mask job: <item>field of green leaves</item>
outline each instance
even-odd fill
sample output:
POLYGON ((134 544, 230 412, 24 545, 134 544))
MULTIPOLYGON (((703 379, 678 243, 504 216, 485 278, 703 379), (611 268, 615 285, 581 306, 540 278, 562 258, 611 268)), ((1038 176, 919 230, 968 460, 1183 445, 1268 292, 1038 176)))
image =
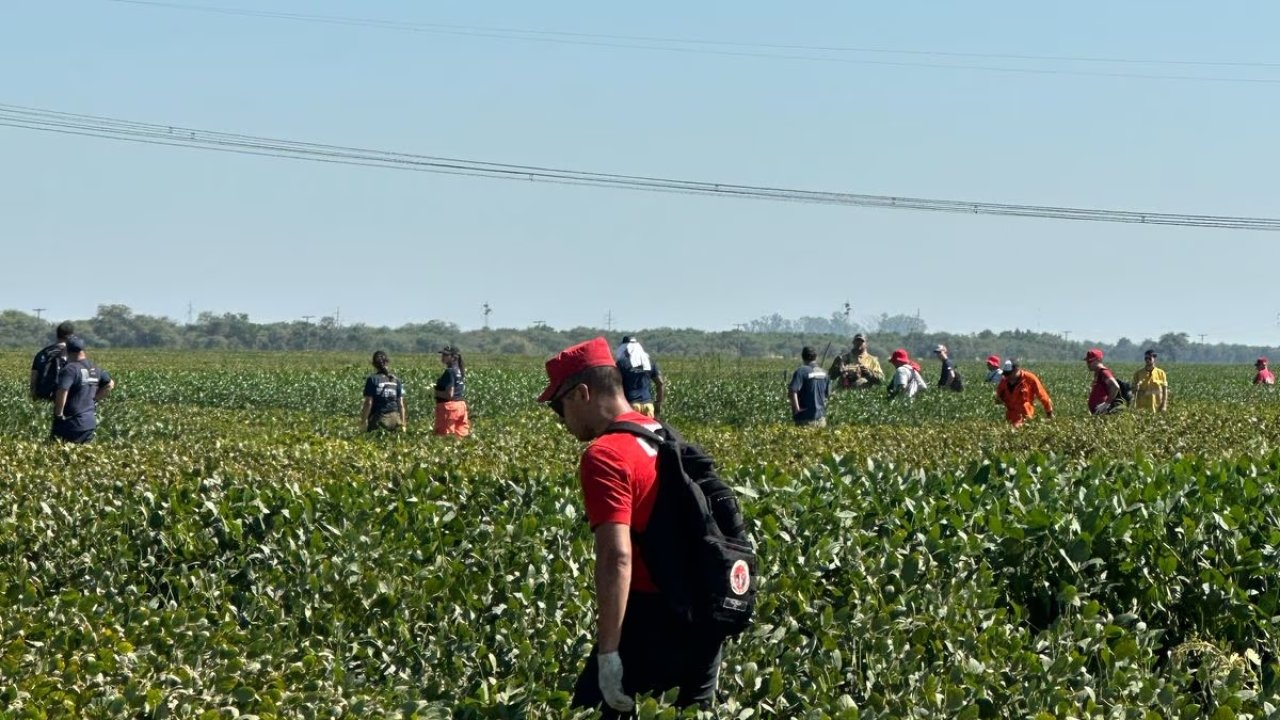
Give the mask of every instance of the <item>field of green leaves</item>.
MULTIPOLYGON (((468 358, 474 437, 461 441, 430 436, 430 384, 440 369, 434 356, 393 358, 409 389, 410 432, 370 437, 356 430, 367 357, 343 354, 167 353, 116 351, 94 355, 117 378, 95 445, 72 447, 48 444, 48 407, 25 400, 28 353, 0 354, 0 718, 565 718, 573 679, 592 643, 591 549, 575 476, 578 445, 532 398, 541 390, 541 361, 525 358, 468 358)), ((964 394, 929 394, 912 404, 888 403, 880 392, 837 395, 825 431, 790 427, 782 387, 788 361, 667 360, 669 420, 712 452, 741 497, 761 555, 763 577, 757 624, 726 650, 717 718, 1280 718, 1280 396, 1250 387, 1248 368, 1172 366, 1169 414, 1086 417, 1084 364, 1036 368, 1058 404, 1058 418, 1011 431, 976 366, 962 366, 971 385, 964 394)), ((640 717, 676 717, 659 697, 643 702, 640 717)))

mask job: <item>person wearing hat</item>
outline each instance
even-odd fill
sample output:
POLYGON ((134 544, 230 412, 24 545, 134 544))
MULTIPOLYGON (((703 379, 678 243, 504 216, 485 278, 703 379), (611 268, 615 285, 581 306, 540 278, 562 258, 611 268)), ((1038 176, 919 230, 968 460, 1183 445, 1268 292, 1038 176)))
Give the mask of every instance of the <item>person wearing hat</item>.
POLYGON ((1125 406, 1121 393, 1119 382, 1112 371, 1104 365, 1102 361, 1104 356, 1102 350, 1095 348, 1087 351, 1084 360, 1088 368, 1094 375, 1094 379, 1088 399, 1089 413, 1096 415, 1109 414, 1122 410, 1125 406))
POLYGON ((623 378, 624 394, 635 410, 649 417, 660 416, 665 398, 665 382, 656 363, 643 348, 634 336, 625 336, 615 351, 615 359, 623 378))
POLYGON ((828 376, 837 379, 840 387, 864 389, 881 384, 884 380, 885 376, 878 359, 867 351, 867 337, 859 332, 853 337, 851 350, 846 355, 839 355, 834 359, 828 376))
POLYGON ((67 363, 59 373, 53 404, 54 415, 51 430, 51 437, 57 440, 74 443, 87 443, 93 440, 97 428, 96 405, 111 392, 115 384, 110 375, 86 357, 84 341, 78 336, 72 335, 66 339, 67 363))
POLYGON ((67 356, 66 339, 74 335, 74 325, 69 321, 64 321, 56 327, 56 342, 43 348, 33 358, 30 376, 30 395, 33 401, 52 401, 56 390, 58 374, 68 361, 67 356))
POLYGON ((1257 371, 1253 383, 1255 385, 1259 385, 1274 386, 1276 381, 1274 374, 1268 368, 1268 358, 1264 357, 1259 357, 1254 364, 1257 371))
POLYGON ((1018 360, 1010 358, 1003 363, 1001 370, 1001 379, 996 389, 996 401, 1004 405, 1006 412, 1006 419, 1015 429, 1034 416, 1034 402, 1039 401, 1045 412, 1046 417, 1052 419, 1054 414, 1052 401, 1043 384, 1035 374, 1021 368, 1018 360))
POLYGON ((1003 379, 1002 362, 1000 357, 994 354, 987 357, 986 362, 988 373, 984 382, 997 384, 1003 379))
POLYGON ((942 362, 940 379, 938 386, 942 388, 950 389, 958 392, 963 390, 963 381, 949 355, 949 350, 945 345, 939 344, 934 349, 934 353, 942 362))
POLYGON ((1156 366, 1157 352, 1153 349, 1149 349, 1144 352, 1144 367, 1136 372, 1132 383, 1134 394, 1134 408, 1138 410, 1165 412, 1167 408, 1168 392, 1168 384, 1166 374, 1163 369, 1156 366))
POLYGON ((371 360, 375 373, 367 376, 364 387, 360 426, 365 432, 372 432, 377 430, 404 431, 408 428, 403 384, 390 370, 390 361, 386 352, 379 350, 374 353, 371 360))
POLYGON ((900 348, 891 353, 890 362, 896 368, 888 387, 888 394, 889 398, 904 397, 911 400, 917 393, 927 388, 920 373, 912 367, 911 359, 905 349, 900 348))
POLYGON ((465 366, 462 354, 456 346, 447 345, 440 350, 440 358, 445 369, 434 385, 435 401, 434 435, 465 437, 470 436, 470 424, 465 392, 465 366))
POLYGON ((588 523, 594 538, 596 607, 595 646, 575 684, 572 703, 575 708, 600 708, 605 718, 615 718, 634 709, 633 693, 659 694, 678 687, 677 705, 709 708, 715 695, 721 659, 721 639, 697 632, 673 612, 653 581, 640 546, 632 542, 633 535, 645 532, 657 497, 657 447, 631 434, 608 431, 615 422, 632 422, 656 431, 663 425, 633 410, 625 395, 615 356, 604 338, 597 338, 562 350, 546 362, 547 385, 536 401, 549 405, 572 436, 588 444, 579 462, 579 476, 588 523))
POLYGON ((793 421, 798 426, 813 426, 822 427, 826 425, 825 409, 830 390, 829 375, 818 366, 817 352, 811 346, 804 346, 801 355, 803 363, 793 374, 788 387, 788 394, 793 421))

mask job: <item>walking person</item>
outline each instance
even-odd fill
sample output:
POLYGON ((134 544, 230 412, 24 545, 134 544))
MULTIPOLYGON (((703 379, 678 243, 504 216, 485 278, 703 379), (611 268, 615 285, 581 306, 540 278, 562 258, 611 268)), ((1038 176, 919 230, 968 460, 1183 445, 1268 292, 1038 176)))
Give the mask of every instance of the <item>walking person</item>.
POLYGON ((1134 408, 1139 410, 1163 412, 1167 411, 1168 393, 1168 383, 1165 371, 1156 366, 1157 358, 1157 352, 1153 349, 1147 349, 1144 354, 1144 367, 1136 372, 1132 384, 1134 395, 1134 408))
POLYGON ((97 367, 85 354, 85 343, 77 336, 73 335, 65 339, 67 363, 59 373, 53 401, 53 420, 51 428, 51 437, 60 441, 81 444, 92 442, 97 426, 96 405, 109 395, 115 385, 114 381, 105 370, 97 367))
POLYGON ((390 371, 390 361, 386 352, 379 350, 374 353, 371 362, 376 372, 367 377, 364 386, 360 425, 363 430, 370 432, 378 430, 407 431, 407 416, 404 398, 405 393, 402 382, 390 371))
POLYGON ((615 359, 623 379, 624 393, 628 401, 636 411, 649 417, 661 417, 665 394, 665 381, 656 363, 644 349, 634 336, 625 336, 615 352, 615 359))
POLYGON ((941 360, 941 373, 938 385, 941 388, 948 389, 959 392, 963 390, 963 381, 960 375, 956 369, 954 363, 950 357, 948 347, 939 343, 934 350, 934 354, 941 360))
POLYGON ((465 387, 465 366, 463 357, 457 346, 447 345, 440 352, 440 359, 445 368, 435 385, 435 414, 434 435, 466 437, 471 433, 465 387))
POLYGON ((1259 357, 1255 363, 1256 373, 1253 382, 1254 385, 1258 385, 1273 386, 1276 381, 1274 374, 1269 370, 1268 366, 1269 362, 1267 357, 1259 357))
POLYGON ((1000 357, 994 354, 987 357, 986 364, 988 372, 985 378, 985 382, 994 384, 998 384, 1003 378, 1002 362, 1000 357))
POLYGON ((56 342, 43 348, 34 356, 31 368, 29 390, 32 401, 53 401, 57 386, 58 376, 61 370, 68 362, 67 339, 74 335, 74 325, 69 321, 64 321, 56 327, 56 342))
POLYGON ((1018 361, 1011 358, 1003 363, 1001 373, 1002 377, 996 389, 996 401, 1005 407, 1007 421, 1014 427, 1019 427, 1028 420, 1034 417, 1034 403, 1038 401, 1044 409, 1046 417, 1052 419, 1054 414, 1052 400, 1040 379, 1033 373, 1022 369, 1018 361))
POLYGON ((911 359, 905 349, 899 348, 891 354, 890 363, 896 368, 888 387, 888 398, 898 398, 913 399, 918 393, 927 388, 919 371, 912 367, 911 359))
POLYGON ((880 385, 886 378, 878 359, 867 351, 867 337, 859 332, 853 337, 850 351, 844 355, 839 355, 834 359, 828 376, 834 378, 840 387, 862 389, 880 385))
POLYGON ((618 718, 634 709, 634 693, 660 693, 678 687, 677 705, 710 709, 718 683, 722 640, 679 617, 658 591, 640 546, 632 540, 645 532, 657 498, 658 446, 633 434, 609 431, 613 423, 634 423, 657 432, 662 424, 634 410, 626 399, 615 356, 603 337, 564 349, 545 363, 548 383, 537 402, 547 403, 574 437, 589 444, 583 452, 578 469, 587 518, 594 540, 596 605, 595 646, 575 686, 572 703, 575 708, 601 708, 605 718, 618 718))
POLYGON ((1103 364, 1103 351, 1095 348, 1087 351, 1084 360, 1088 368, 1094 375, 1094 380, 1087 400, 1090 413, 1096 415, 1110 414, 1119 412, 1125 408, 1125 402, 1122 396, 1119 382, 1112 371, 1103 364))
POLYGON ((801 355, 803 364, 794 371, 788 387, 788 393, 793 421, 798 426, 807 426, 826 427, 826 403, 830 393, 830 384, 828 374, 818 366, 817 354, 813 347, 804 346, 801 355))

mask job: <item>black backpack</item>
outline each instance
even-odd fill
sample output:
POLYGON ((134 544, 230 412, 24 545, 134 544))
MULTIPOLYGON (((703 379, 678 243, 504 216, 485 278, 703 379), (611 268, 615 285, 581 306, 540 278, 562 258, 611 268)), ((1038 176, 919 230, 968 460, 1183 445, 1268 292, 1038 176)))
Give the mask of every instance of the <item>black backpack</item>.
POLYGON ((1116 376, 1117 383, 1119 387, 1118 399, 1122 400, 1127 405, 1132 404, 1133 398, 1134 398, 1132 384, 1116 376))
POLYGON ((663 423, 660 433, 629 421, 611 424, 606 432, 629 433, 658 445, 657 497, 644 533, 632 532, 656 586, 674 612, 695 627, 723 637, 736 636, 750 626, 757 594, 757 559, 734 493, 715 473, 713 460, 697 446, 685 443, 678 433, 663 423))
POLYGON ((42 349, 36 356, 33 363, 33 368, 36 373, 36 396, 41 399, 52 400, 56 392, 58 375, 68 362, 67 353, 65 345, 56 343, 42 349))

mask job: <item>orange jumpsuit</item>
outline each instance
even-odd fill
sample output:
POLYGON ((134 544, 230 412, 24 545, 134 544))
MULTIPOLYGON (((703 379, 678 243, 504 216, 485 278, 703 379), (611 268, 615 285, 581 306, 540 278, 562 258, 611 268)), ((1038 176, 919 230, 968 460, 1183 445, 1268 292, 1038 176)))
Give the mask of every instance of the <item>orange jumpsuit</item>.
POLYGON ((1022 370, 1020 379, 1014 385, 1010 385, 1011 376, 1003 377, 996 388, 996 399, 1005 405, 1007 421, 1016 427, 1034 416, 1034 402, 1038 399, 1048 416, 1053 414, 1052 401, 1039 378, 1029 371, 1022 370))

